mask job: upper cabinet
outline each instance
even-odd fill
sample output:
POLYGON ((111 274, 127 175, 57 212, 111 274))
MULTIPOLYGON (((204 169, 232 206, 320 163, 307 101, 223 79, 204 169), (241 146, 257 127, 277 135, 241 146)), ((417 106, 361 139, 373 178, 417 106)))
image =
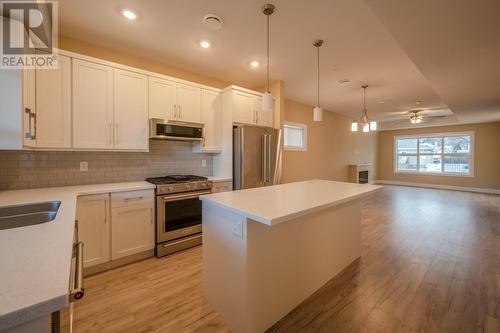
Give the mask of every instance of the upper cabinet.
POLYGON ((193 152, 212 153, 220 153, 222 150, 223 141, 222 134, 222 97, 219 92, 203 89, 202 90, 202 121, 204 124, 204 141, 201 143, 195 143, 193 152))
POLYGON ((148 76, 125 70, 114 69, 114 148, 121 149, 133 149, 144 150, 148 148, 148 76))
POLYGON ((113 68, 108 66, 103 65, 77 59, 73 59, 73 145, 75 148, 108 149, 113 148, 113 132, 114 128, 113 119, 113 68))
POLYGON ((36 120, 35 137, 34 141, 37 148, 61 148, 68 149, 72 147, 71 128, 71 83, 72 77, 71 73, 72 67, 70 57, 58 55, 58 69, 36 69, 36 120))
POLYGON ((177 85, 175 82, 164 79, 153 77, 149 77, 149 117, 170 120, 175 120, 176 114, 176 91, 177 85))
POLYGON ((262 110, 262 95, 255 92, 232 89, 232 106, 233 122, 247 124, 270 127, 273 127, 273 112, 266 112, 262 110))
POLYGON ((180 83, 155 77, 149 77, 149 84, 150 89, 149 96, 150 118, 156 118, 189 122, 202 123, 201 91, 202 89, 197 86, 180 83))

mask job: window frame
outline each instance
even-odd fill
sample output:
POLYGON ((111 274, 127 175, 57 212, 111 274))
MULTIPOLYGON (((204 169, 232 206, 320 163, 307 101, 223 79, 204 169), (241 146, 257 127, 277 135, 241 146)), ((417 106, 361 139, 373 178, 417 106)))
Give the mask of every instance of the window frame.
POLYGON ((308 144, 307 135, 308 137, 307 128, 307 124, 298 123, 286 121, 283 124, 283 147, 285 151, 307 151, 308 149, 308 144), (302 129, 303 133, 303 143, 302 147, 291 146, 287 146, 285 142, 285 128, 286 126, 303 128, 302 129))
POLYGON ((471 178, 474 177, 474 157, 475 135, 474 131, 465 131, 463 132, 452 132, 436 133, 394 136, 393 141, 393 173, 398 174, 405 174, 437 176, 467 177, 471 178), (454 137, 457 136, 470 136, 470 153, 444 153, 444 137, 454 137), (448 172, 444 171, 444 156, 469 156, 469 174, 462 173, 448 172), (439 155, 441 158, 441 168, 442 172, 425 172, 419 171, 420 163, 420 156, 431 156, 433 155, 439 155), (441 140, 441 153, 424 153, 420 154, 420 138, 427 138, 430 137, 439 137, 441 140), (417 150, 416 154, 398 154, 397 149, 397 144, 399 139, 417 139, 417 150), (398 170, 398 156, 416 156, 417 160, 417 168, 415 171, 407 170, 398 170))

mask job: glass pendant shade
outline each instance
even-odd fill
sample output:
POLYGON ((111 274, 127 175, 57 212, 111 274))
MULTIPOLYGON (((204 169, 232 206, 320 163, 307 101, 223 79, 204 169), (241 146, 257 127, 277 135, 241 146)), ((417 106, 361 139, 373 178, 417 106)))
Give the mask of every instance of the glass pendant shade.
POLYGON ((369 127, 370 131, 376 131, 377 129, 377 123, 376 121, 372 121, 369 123, 369 127))
POLYGON ((367 123, 363 125, 363 132, 370 132, 370 127, 368 123, 367 123))
POLYGON ((270 112, 272 111, 273 107, 273 97, 271 93, 269 92, 267 92, 263 94, 263 98, 262 100, 263 104, 262 107, 263 111, 270 112))
POLYGON ((313 113, 313 120, 317 122, 321 122, 323 118, 322 115, 323 115, 322 108, 317 106, 317 107, 314 108, 313 113))
POLYGON ((351 131, 353 132, 357 132, 358 130, 358 123, 356 122, 352 122, 351 127, 351 131))

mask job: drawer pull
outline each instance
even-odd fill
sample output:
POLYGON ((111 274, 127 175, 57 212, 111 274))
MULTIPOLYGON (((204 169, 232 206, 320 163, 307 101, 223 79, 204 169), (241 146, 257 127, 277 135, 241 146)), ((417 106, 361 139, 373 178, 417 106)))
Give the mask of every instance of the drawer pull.
POLYGON ((144 198, 144 196, 141 196, 137 197, 131 197, 123 199, 126 201, 139 200, 140 200, 144 198))

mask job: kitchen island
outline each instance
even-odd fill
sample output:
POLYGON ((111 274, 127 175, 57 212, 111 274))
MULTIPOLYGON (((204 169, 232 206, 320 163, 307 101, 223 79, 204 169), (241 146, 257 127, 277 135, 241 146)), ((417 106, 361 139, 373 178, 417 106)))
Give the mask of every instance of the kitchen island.
POLYGON ((207 195, 200 197, 203 202, 203 289, 207 298, 236 332, 263 332, 284 316, 361 255, 361 203, 359 199, 382 188, 381 186, 318 180, 312 180, 273 186, 207 195))

